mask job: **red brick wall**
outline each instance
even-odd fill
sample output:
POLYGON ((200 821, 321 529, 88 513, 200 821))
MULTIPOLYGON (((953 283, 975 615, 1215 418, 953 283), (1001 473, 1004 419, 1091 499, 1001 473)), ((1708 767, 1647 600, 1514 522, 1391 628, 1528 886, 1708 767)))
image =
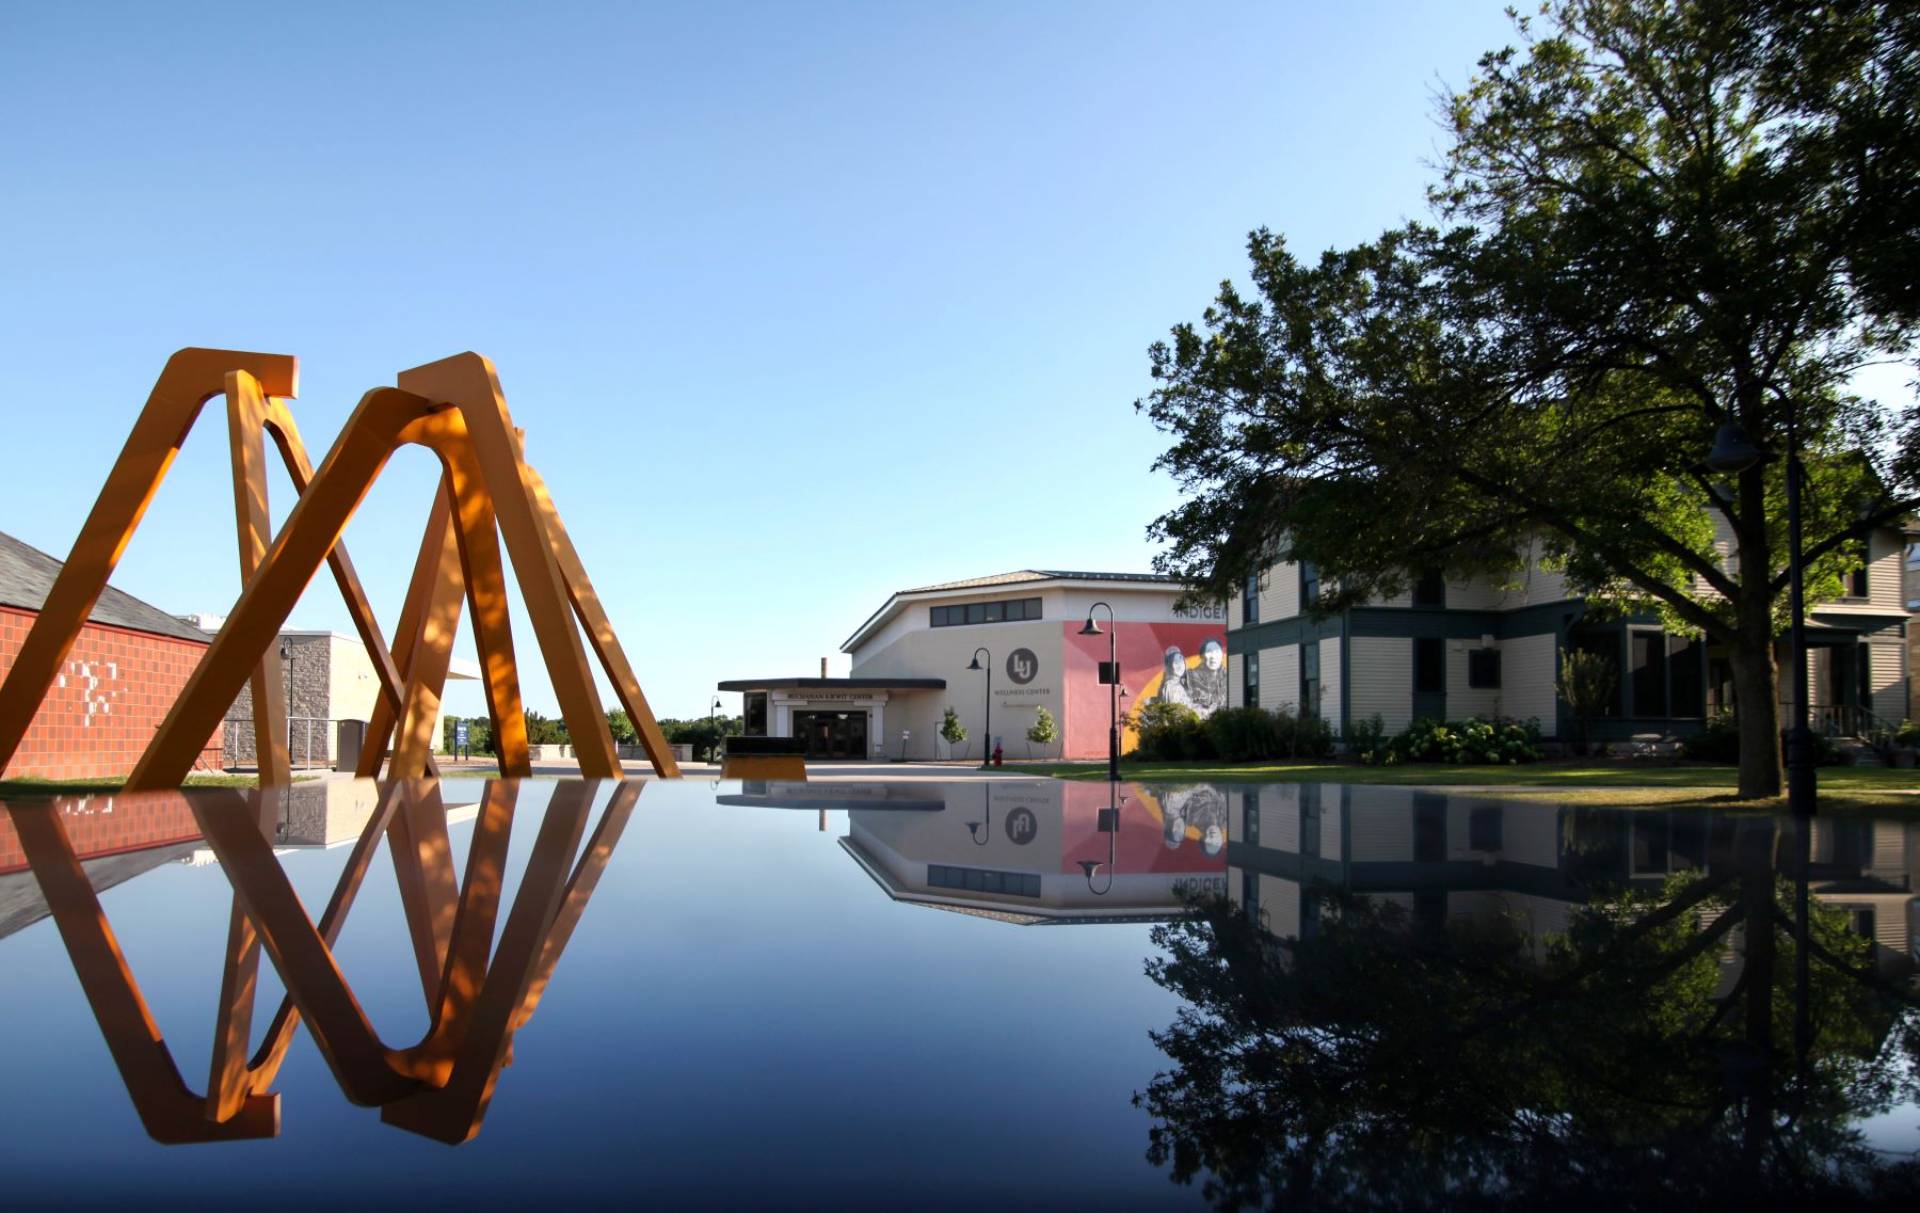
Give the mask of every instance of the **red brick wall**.
MULTIPOLYGON (((130 772, 208 646, 200 643, 91 623, 83 628, 20 746, 0 777, 71 779, 119 776, 130 772)), ((0 678, 10 669, 36 616, 33 612, 0 605, 0 678)), ((216 730, 198 764, 202 768, 219 770, 221 733, 216 730)))
MULTIPOLYGON (((77 797, 60 804, 61 821, 77 857, 82 860, 198 839, 201 835, 185 796, 175 791, 145 794, 125 795, 108 794, 77 797)), ((9 813, 0 810, 0 875, 26 868, 27 861, 9 813)))

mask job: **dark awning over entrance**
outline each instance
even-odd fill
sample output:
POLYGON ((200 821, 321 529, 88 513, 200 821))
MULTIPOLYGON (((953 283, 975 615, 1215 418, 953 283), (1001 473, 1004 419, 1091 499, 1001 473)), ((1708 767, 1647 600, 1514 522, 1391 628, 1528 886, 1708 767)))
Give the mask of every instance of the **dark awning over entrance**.
POLYGON ((799 690, 892 690, 905 691, 946 689, 946 679, 932 678, 840 678, 788 677, 784 678, 728 680, 716 684, 720 691, 799 690))

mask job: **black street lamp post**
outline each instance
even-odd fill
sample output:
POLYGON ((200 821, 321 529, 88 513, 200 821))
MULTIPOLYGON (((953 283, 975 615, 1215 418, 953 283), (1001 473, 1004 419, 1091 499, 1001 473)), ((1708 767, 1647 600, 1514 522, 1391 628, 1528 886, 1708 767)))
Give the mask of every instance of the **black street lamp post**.
POLYGON ((967 669, 971 671, 986 671, 986 692, 983 710, 983 758, 980 769, 989 769, 991 765, 990 747, 992 738, 990 726, 991 712, 991 676, 992 656, 989 650, 984 647, 978 647, 975 651, 967 669), (982 654, 986 655, 986 665, 982 665, 980 659, 982 654))
POLYGON ((1086 623, 1078 634, 1085 636, 1098 636, 1101 630, 1095 620, 1094 611, 1103 607, 1107 610, 1110 656, 1100 672, 1100 681, 1110 685, 1109 782, 1119 781, 1119 753, 1118 702, 1120 690, 1120 668, 1117 658, 1117 629, 1112 608, 1107 602, 1095 602, 1090 608, 1086 623))
MULTIPOLYGON (((1786 749, 1788 805, 1793 814, 1811 815, 1816 811, 1817 783, 1813 759, 1813 740, 1809 722, 1809 693, 1800 499, 1804 472, 1798 442, 1796 410, 1790 404, 1787 419, 1787 458, 1786 475, 1790 604, 1790 658, 1793 664, 1794 702, 1786 749)), ((1730 422, 1720 427, 1704 465, 1716 472, 1736 475, 1759 462, 1765 456, 1738 425, 1730 422)))
POLYGON ((1109 841, 1109 853, 1104 865, 1098 860, 1083 860, 1079 861, 1089 889, 1095 896, 1105 896, 1111 891, 1116 873, 1117 839, 1121 809, 1127 801, 1127 796, 1117 796, 1117 783, 1110 783, 1110 806, 1098 809, 1097 831, 1106 834, 1109 841), (1109 877, 1104 887, 1095 887, 1094 877, 1104 867, 1109 877))

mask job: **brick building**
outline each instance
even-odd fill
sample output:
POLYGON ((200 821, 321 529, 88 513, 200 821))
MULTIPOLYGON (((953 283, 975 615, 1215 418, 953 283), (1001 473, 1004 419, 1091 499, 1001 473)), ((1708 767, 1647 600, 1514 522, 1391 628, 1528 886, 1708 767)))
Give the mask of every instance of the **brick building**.
MULTIPOLYGON (((0 776, 74 779, 123 775, 133 768, 212 638, 154 606, 110 586, 102 592, 20 746, 0 776)), ((11 668, 63 562, 0 532, 0 678, 11 668)), ((221 736, 213 736, 196 765, 207 770, 221 770, 221 736)))

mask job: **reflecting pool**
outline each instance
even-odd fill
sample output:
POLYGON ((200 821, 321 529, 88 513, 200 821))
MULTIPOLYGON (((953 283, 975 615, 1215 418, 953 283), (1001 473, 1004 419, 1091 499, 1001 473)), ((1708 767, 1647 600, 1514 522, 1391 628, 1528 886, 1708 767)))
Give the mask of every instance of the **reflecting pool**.
POLYGON ((309 783, 270 793, 223 791, 11 801, 0 815, 0 1157, 16 1207, 338 1207, 344 1202, 504 1207, 543 1203, 740 1207, 1028 1208, 1713 1206, 1733 1199, 1905 1205, 1916 1198, 1920 818, 1793 819, 1731 812, 1625 810, 1349 785, 1113 785, 997 778, 954 782, 309 783))

